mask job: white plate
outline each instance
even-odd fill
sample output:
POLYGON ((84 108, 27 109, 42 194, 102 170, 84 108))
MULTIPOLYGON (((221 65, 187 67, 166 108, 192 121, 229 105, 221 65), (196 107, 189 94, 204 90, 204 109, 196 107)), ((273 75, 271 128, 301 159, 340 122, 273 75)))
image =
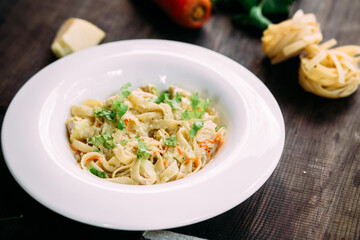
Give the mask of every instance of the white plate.
POLYGON ((36 74, 21 88, 12 101, 5 116, 2 129, 2 146, 7 165, 17 182, 35 199, 47 207, 65 216, 81 222, 108 228, 132 230, 143 230, 162 229, 183 226, 211 218, 236 206, 255 192, 269 177, 278 163, 284 144, 284 124, 281 112, 276 101, 261 81, 245 68, 225 56, 201 47, 178 42, 159 40, 131 40, 105 44, 70 55, 51 64, 36 74), (80 169, 77 164, 69 147, 65 125, 65 120, 70 116, 69 107, 91 97, 105 99, 112 95, 126 82, 131 82, 133 88, 148 83, 155 83, 162 89, 175 85, 194 91, 198 91, 202 97, 211 97, 216 108, 221 110, 228 128, 228 134, 224 144, 211 163, 198 173, 183 179, 169 183, 149 186, 132 186, 106 182, 80 169))

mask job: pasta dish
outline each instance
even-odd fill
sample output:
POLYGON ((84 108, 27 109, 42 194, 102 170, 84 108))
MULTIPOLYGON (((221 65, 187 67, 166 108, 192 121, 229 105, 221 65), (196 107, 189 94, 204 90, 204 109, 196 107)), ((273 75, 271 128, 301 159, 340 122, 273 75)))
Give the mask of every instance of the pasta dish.
POLYGON ((164 183, 186 177, 200 170, 213 159, 214 155, 223 143, 226 130, 221 123, 217 112, 210 106, 211 98, 202 99, 197 92, 192 94, 185 90, 175 86, 170 86, 167 91, 160 93, 155 85, 149 84, 130 91, 131 83, 124 84, 118 93, 104 101, 89 98, 80 104, 71 107, 71 117, 66 120, 66 126, 69 134, 70 146, 79 165, 82 169, 104 180, 124 184, 137 184, 144 185, 164 183))

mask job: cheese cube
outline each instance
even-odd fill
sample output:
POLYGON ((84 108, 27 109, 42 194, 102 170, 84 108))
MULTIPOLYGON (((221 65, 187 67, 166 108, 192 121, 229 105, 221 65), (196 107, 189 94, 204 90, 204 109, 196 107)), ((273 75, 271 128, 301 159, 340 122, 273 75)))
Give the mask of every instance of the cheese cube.
POLYGON ((59 58, 80 50, 97 45, 102 41, 105 36, 105 32, 93 24, 85 20, 77 18, 69 18, 63 23, 58 32, 51 46, 53 53, 59 58))

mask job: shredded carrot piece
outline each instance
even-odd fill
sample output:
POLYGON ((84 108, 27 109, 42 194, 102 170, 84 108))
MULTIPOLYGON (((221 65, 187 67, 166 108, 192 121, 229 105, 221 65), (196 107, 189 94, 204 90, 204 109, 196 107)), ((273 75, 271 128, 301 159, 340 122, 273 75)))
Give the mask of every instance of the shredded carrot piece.
POLYGON ((203 141, 197 143, 201 144, 203 143, 204 145, 206 141, 210 143, 215 143, 215 140, 206 139, 203 141))
POLYGON ((129 120, 130 119, 125 119, 124 122, 128 131, 130 131, 129 120))
POLYGON ((177 149, 180 155, 182 155, 183 154, 180 148, 181 147, 176 146, 177 149))
POLYGON ((200 164, 200 161, 198 157, 191 157, 193 158, 188 158, 183 161, 184 164, 185 162, 185 164, 193 160, 196 161, 194 163, 196 164, 194 165, 196 169, 200 164))
POLYGON ((96 121, 96 127, 99 127, 100 126, 100 122, 98 121, 96 121))
POLYGON ((69 145, 72 151, 73 150, 75 152, 81 152, 79 150, 74 148, 71 143, 70 145, 69 143, 69 145))
POLYGON ((157 150, 153 152, 153 156, 154 155, 158 153, 162 153, 161 152, 157 150))
POLYGON ((209 157, 211 157, 210 149, 208 145, 204 143, 199 143, 200 148, 201 147, 204 147, 205 148, 207 152, 209 157))
POLYGON ((200 164, 200 161, 198 157, 196 157, 195 161, 195 165, 196 169, 200 164))
POLYGON ((215 139, 214 139, 216 144, 218 144, 218 145, 215 151, 217 151, 221 145, 222 145, 224 141, 222 137, 218 134, 219 135, 216 135, 215 139))
POLYGON ((165 160, 163 160, 163 165, 166 165, 167 161, 165 160))
POLYGON ((186 163, 192 160, 197 159, 195 158, 188 158, 184 160, 183 163, 186 163))
POLYGON ((87 161, 98 160, 101 164, 102 162, 101 157, 95 156, 93 157, 92 157, 86 160, 87 161))

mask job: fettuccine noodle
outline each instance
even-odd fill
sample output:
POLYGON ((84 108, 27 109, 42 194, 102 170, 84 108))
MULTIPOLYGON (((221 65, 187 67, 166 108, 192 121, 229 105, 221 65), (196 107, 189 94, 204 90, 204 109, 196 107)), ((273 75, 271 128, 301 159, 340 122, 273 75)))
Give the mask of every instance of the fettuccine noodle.
POLYGON ((72 106, 71 111, 72 117, 67 119, 66 124, 69 133, 70 145, 81 168, 96 176, 108 181, 125 184, 137 184, 146 185, 163 183, 180 179, 199 171, 214 158, 215 153, 223 143, 226 130, 222 126, 218 115, 213 108, 209 107, 211 99, 200 99, 197 93, 191 94, 185 90, 171 85, 166 93, 159 94, 156 86, 149 84, 133 90, 129 91, 130 84, 125 84, 118 94, 104 101, 89 99, 81 104, 72 106))
POLYGON ((332 39, 320 45, 310 45, 305 48, 306 55, 300 56, 301 62, 299 72, 299 84, 306 90, 320 96, 330 98, 339 98, 348 96, 357 90, 360 80, 360 71, 358 67, 358 62, 360 61, 360 57, 355 57, 360 54, 360 46, 351 45, 343 46, 331 49, 330 48, 336 45, 336 40, 332 39))
POLYGON ((299 55, 301 51, 303 51, 305 47, 311 44, 319 43, 322 39, 322 34, 320 30, 320 26, 316 19, 315 14, 304 14, 302 10, 298 10, 294 15, 292 19, 286 20, 278 24, 272 24, 263 32, 262 43, 262 48, 265 54, 271 59, 271 63, 274 64, 278 63, 295 56, 299 55))
POLYGON ((360 80, 360 72, 358 66, 360 59, 357 55, 360 55, 360 46, 352 45, 343 46, 331 49, 330 48, 336 45, 336 40, 332 39, 320 45, 317 44, 322 40, 322 35, 320 31, 320 26, 317 22, 314 14, 304 14, 302 10, 298 10, 291 19, 286 20, 278 24, 272 24, 263 32, 262 43, 262 47, 265 54, 271 59, 271 63, 275 64, 295 56, 300 55, 304 50, 306 54, 300 56, 299 84, 307 91, 322 97, 333 98, 339 98, 348 96, 357 90, 360 80))

